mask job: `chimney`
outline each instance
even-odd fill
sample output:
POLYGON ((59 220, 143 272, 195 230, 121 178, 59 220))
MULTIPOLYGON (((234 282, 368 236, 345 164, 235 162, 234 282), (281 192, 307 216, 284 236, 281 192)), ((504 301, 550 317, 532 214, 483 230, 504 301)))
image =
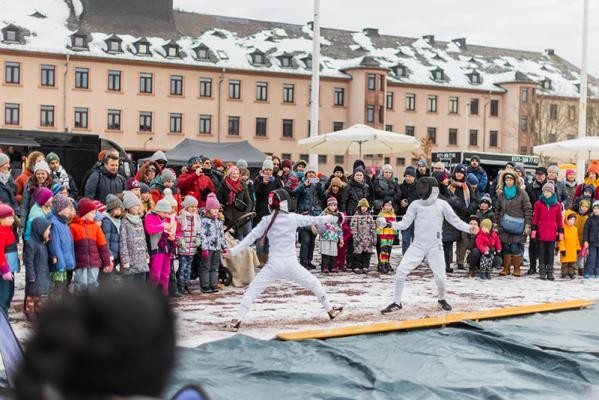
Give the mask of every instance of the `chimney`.
POLYGON ((466 47, 466 38, 455 38, 457 39, 452 39, 452 42, 456 44, 460 49, 465 49, 466 47))
POLYGON ((363 31, 364 34, 369 37, 378 37, 379 35, 378 29, 376 28, 364 28, 363 31))
POLYGON ((306 25, 307 25, 309 29, 313 31, 314 29, 313 30, 314 22, 312 21, 308 21, 306 25))
POLYGON ((550 56, 554 56, 555 54, 555 50, 553 49, 545 49, 545 55, 550 56))
POLYGON ((432 45, 435 43, 435 37, 434 35, 428 34, 421 37, 429 44, 432 45))

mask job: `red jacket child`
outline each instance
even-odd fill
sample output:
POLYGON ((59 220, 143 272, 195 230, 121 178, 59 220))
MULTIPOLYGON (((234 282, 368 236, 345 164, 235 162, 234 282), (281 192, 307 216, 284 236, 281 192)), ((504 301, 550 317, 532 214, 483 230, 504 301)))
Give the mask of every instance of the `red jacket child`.
POLYGON ((492 220, 486 219, 481 222, 481 229, 476 237, 475 244, 478 250, 483 254, 487 253, 493 247, 498 254, 502 249, 501 242, 497 233, 492 230, 492 220))

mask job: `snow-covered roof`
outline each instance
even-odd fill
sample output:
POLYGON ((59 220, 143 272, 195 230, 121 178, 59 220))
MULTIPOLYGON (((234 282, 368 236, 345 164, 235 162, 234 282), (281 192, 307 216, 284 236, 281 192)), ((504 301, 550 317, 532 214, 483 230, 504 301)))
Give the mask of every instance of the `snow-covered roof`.
MULTIPOLYGON (((307 62, 312 53, 312 31, 309 24, 299 25, 217 16, 173 10, 171 14, 160 12, 142 14, 101 11, 100 1, 95 1, 92 9, 86 10, 80 0, 28 0, 24 2, 0 0, 0 30, 12 25, 18 27, 21 33, 18 41, 0 41, 0 49, 6 49, 130 60, 141 60, 163 63, 305 75, 310 75, 312 69, 307 62), (114 35, 122 40, 122 52, 109 52, 106 40, 114 35), (150 45, 150 55, 138 54, 135 44, 142 37, 146 38, 150 45), (179 57, 167 57, 165 47, 171 40, 180 48, 179 57), (84 35, 87 41, 87 48, 73 47, 72 37, 75 33, 84 35), (200 45, 208 47, 210 56, 206 59, 198 59, 195 49, 200 45), (252 54, 264 53, 265 63, 255 64, 252 54), (290 65, 282 66, 282 56, 291 57, 290 65)), ((425 85, 499 92, 504 91, 498 84, 512 82, 538 82, 540 94, 571 97, 578 97, 580 74, 578 68, 555 54, 496 48, 467 44, 464 38, 448 42, 437 41, 431 36, 416 39, 396 36, 380 35, 373 28, 360 32, 323 28, 321 32, 321 73, 323 77, 349 78, 348 69, 378 66, 389 70, 388 80, 393 83, 413 85, 425 85), (406 75, 394 75, 397 66, 405 68, 406 75), (442 79, 432 73, 442 69, 442 79)), ((589 95, 599 98, 599 80, 589 77, 589 95)), ((132 3, 139 0, 125 0, 132 3)))

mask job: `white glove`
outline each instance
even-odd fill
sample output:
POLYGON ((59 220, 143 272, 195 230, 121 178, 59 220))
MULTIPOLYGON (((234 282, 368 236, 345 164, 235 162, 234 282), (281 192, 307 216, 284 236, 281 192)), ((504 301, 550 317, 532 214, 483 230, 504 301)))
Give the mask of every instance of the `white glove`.
POLYGON ((337 222, 338 221, 338 217, 333 215, 326 215, 324 219, 324 223, 327 223, 332 224, 337 222))
POLYGON ((388 221, 383 217, 378 217, 376 221, 376 223, 377 227, 383 229, 381 228, 386 228, 387 226, 388 221))

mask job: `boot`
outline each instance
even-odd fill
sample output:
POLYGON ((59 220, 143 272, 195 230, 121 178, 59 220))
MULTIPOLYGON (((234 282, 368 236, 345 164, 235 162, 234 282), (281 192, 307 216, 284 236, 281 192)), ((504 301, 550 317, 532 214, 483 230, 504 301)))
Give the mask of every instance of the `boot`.
POLYGON ((469 277, 473 278, 476 277, 476 270, 474 266, 470 265, 469 268, 469 277))
POLYGON ((570 268, 569 266, 568 274, 570 279, 574 279, 576 276, 576 268, 575 266, 571 266, 570 268))
POLYGON ((540 263, 539 268, 539 276, 541 280, 546 280, 546 276, 545 265, 541 265, 540 263))
POLYGON ((492 279, 491 278, 491 269, 487 269, 485 272, 485 278, 488 280, 492 279))
POLYGON ((508 254, 506 254, 503 258, 503 268, 501 272, 499 273, 501 276, 505 276, 510 274, 510 268, 512 260, 512 255, 508 254))
POLYGON ((512 258, 512 262, 514 266, 514 269, 513 276, 520 277, 521 275, 521 256, 519 255, 513 255, 512 258))
POLYGON ((485 273, 483 269, 484 268, 479 268, 479 278, 482 280, 486 279, 485 278, 485 273))
POLYGON ((537 273, 537 271, 535 266, 530 266, 530 267, 527 272, 527 275, 533 275, 537 273))
POLYGON ((546 265, 546 272, 547 280, 553 281, 555 280, 553 268, 553 265, 546 265))
POLYGON ((561 269, 561 278, 564 279, 568 277, 568 273, 569 267, 566 265, 562 264, 561 269))

